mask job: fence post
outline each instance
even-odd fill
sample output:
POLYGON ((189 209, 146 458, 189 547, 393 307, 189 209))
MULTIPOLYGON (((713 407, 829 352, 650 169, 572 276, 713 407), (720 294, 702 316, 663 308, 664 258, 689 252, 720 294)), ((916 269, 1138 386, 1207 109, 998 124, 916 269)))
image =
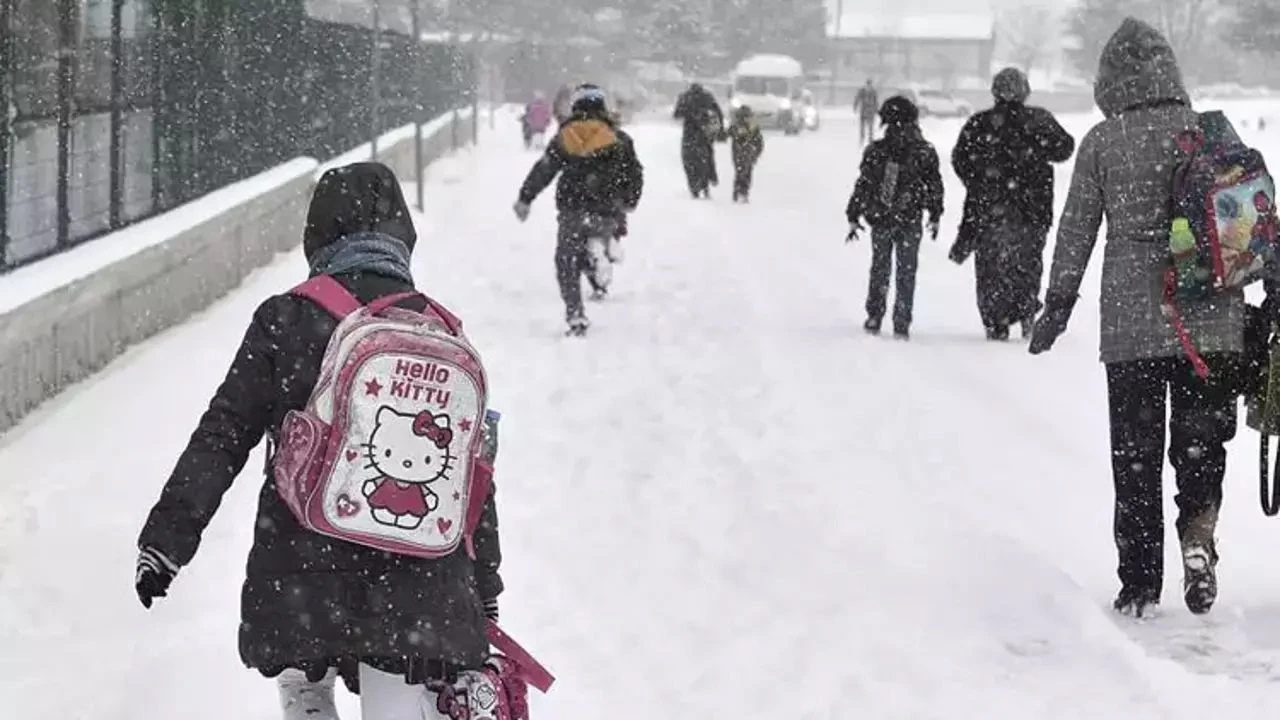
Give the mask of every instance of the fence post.
POLYGON ((380 0, 373 0, 372 8, 371 65, 371 99, 370 103, 371 149, 371 159, 376 160, 378 156, 378 140, 379 130, 378 113, 380 102, 380 47, 381 43, 380 32, 380 0))
POLYGON ((414 138, 415 145, 414 149, 417 204, 419 212, 424 211, 424 185, 423 128, 422 124, 425 110, 422 100, 423 82, 426 57, 422 45, 420 26, 420 0, 414 0, 411 4, 412 32, 414 44, 414 58, 417 65, 415 74, 419 79, 414 100, 416 109, 414 120, 415 131, 414 138))
POLYGON ((70 239, 70 170, 71 136, 73 118, 72 99, 74 90, 75 70, 74 64, 76 52, 75 41, 77 35, 75 6, 71 0, 57 0, 57 14, 59 20, 57 74, 57 135, 56 226, 57 230, 56 245, 64 248, 70 239))
POLYGON ((110 102, 109 177, 109 227, 115 229, 121 226, 123 203, 123 153, 122 149, 123 133, 123 81, 124 55, 122 33, 124 0, 112 0, 111 9, 111 79, 110 102))
POLYGON ((459 109, 456 103, 452 113, 451 126, 451 134, 452 150, 456 151, 459 147, 459 123, 460 125, 459 109))
POLYGON ((7 267, 8 227, 8 181, 11 171, 11 153, 12 123, 16 108, 10 89, 12 61, 11 24, 12 0, 0 0, 0 268, 7 267))

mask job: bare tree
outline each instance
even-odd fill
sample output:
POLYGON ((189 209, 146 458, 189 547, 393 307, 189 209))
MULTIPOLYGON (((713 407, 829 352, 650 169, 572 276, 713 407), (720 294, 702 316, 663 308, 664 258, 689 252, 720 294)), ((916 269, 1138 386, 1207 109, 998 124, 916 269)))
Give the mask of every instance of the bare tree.
POLYGON ((1029 0, 1010 7, 1001 12, 998 18, 998 36, 1004 45, 1004 53, 1007 59, 1028 73, 1051 63, 1053 57, 1061 51, 1062 20, 1057 4, 1043 0, 1037 1, 1029 0))

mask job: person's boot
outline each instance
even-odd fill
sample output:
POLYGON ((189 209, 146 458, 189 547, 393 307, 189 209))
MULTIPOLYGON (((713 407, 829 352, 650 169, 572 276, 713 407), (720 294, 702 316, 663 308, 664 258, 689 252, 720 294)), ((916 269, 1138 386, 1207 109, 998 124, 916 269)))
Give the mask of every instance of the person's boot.
POLYGON ((894 337, 899 340, 906 341, 910 339, 910 334, 908 326, 899 324, 895 324, 894 331, 894 337))
POLYGON ((1152 589, 1144 587, 1123 587, 1113 603, 1113 608, 1120 614, 1136 618, 1150 617, 1155 614, 1159 606, 1159 593, 1152 589))
POLYGON ((868 317, 863 326, 866 332, 873 335, 878 335, 881 330, 882 321, 881 318, 875 317, 868 317))
POLYGON ((1003 342, 1009 340, 1009 330, 1008 326, 1001 325, 986 327, 986 338, 992 341, 1003 342))
POLYGON ((569 315, 567 319, 568 328, 566 332, 567 336, 585 336, 589 327, 589 321, 583 312, 569 315))
POLYGON ((1034 329, 1035 318, 1032 316, 1023 319, 1020 323, 1020 331, 1022 339, 1029 340, 1034 329))
POLYGON ((1214 536, 1218 513, 1216 508, 1204 511, 1189 522, 1181 542, 1184 576, 1183 588, 1185 604, 1193 614, 1204 614, 1209 612, 1215 602, 1217 593, 1216 566, 1218 559, 1214 536))

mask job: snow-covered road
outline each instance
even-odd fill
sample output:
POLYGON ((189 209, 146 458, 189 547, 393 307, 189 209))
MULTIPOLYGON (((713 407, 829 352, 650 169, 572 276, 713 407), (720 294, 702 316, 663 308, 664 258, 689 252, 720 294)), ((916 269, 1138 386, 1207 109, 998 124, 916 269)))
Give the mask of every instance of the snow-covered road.
MULTIPOLYGON (((1280 526, 1266 522, 1256 506, 1255 438, 1243 429, 1232 458, 1221 530, 1221 601, 1208 620, 1188 616, 1176 591, 1181 570, 1169 558, 1164 617, 1139 626, 1113 618, 1107 607, 1115 589, 1104 384, 1096 356, 1096 302, 1082 303, 1069 333, 1048 357, 1030 358, 1021 343, 985 343, 972 299, 972 270, 945 259, 962 197, 950 172, 944 236, 923 249, 913 338, 908 345, 860 332, 869 248, 844 245, 843 210, 857 167, 856 126, 840 119, 798 139, 769 134, 751 206, 733 206, 723 185, 712 203, 690 201, 679 172, 678 129, 661 124, 634 128, 649 183, 609 300, 589 308, 595 326, 587 340, 565 339, 552 271, 553 197, 541 197, 527 226, 517 225, 508 208, 533 156, 520 151, 514 118, 501 116, 478 150, 433 166, 415 264, 426 288, 460 313, 491 368, 494 406, 504 412, 499 482, 505 558, 504 622, 561 677, 551 696, 535 699, 534 718, 566 720, 733 717, 946 719, 1263 717, 1280 711, 1280 571, 1273 560, 1280 526)), ((199 555, 153 612, 142 611, 132 591, 135 534, 261 299, 301 279, 304 263, 294 255, 252 276, 243 288, 192 321, 130 351, 101 374, 60 396, 0 441, 0 708, 22 720, 277 718, 273 684, 240 666, 235 647, 239 589, 261 474, 255 457, 209 529, 199 555)), ((945 158, 960 124, 945 120, 925 127, 945 158)))

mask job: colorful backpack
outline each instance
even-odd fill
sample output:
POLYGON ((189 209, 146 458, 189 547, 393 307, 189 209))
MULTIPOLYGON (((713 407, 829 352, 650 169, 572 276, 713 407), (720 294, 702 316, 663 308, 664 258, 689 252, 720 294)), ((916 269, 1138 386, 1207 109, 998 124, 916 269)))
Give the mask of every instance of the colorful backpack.
POLYGON ((462 333, 459 320, 435 302, 414 292, 388 296, 364 306, 333 278, 319 275, 294 289, 291 294, 313 301, 339 320, 323 357, 319 378, 305 409, 286 414, 271 461, 276 489, 302 525, 323 535, 391 552, 427 558, 445 557, 463 546, 474 557, 471 539, 492 486, 493 465, 481 455, 486 411, 486 375, 479 357, 462 333), (419 298, 427 307, 420 313, 395 306, 408 298, 419 298))
POLYGON ((1179 301, 1204 299, 1215 293, 1242 288, 1261 279, 1277 256, 1277 225, 1275 184, 1260 152, 1244 144, 1220 110, 1201 114, 1198 129, 1180 134, 1176 139, 1186 159, 1174 170, 1172 220, 1169 242, 1173 263, 1166 276, 1164 304, 1183 347, 1201 377, 1207 377, 1209 370, 1193 344, 1177 305, 1179 301))

